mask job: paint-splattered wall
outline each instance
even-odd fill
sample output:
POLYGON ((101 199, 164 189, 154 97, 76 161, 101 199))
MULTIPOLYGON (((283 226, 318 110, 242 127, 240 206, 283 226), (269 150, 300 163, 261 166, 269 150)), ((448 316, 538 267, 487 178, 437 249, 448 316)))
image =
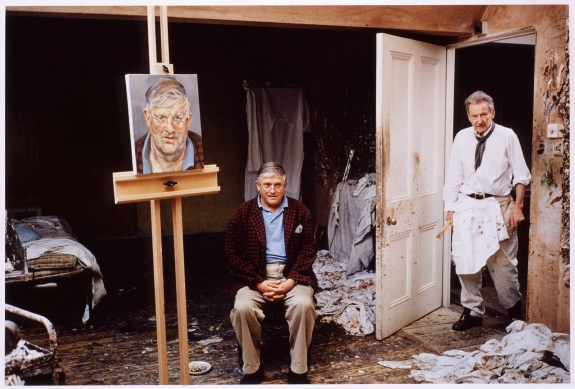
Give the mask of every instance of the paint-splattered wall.
POLYGON ((566 75, 563 79, 563 83, 561 88, 562 92, 559 104, 559 113, 563 118, 563 123, 564 127, 562 144, 563 152, 562 181, 563 180, 561 228, 561 258, 562 262, 561 275, 567 287, 570 287, 570 80, 569 65, 570 59, 569 54, 568 41, 565 50, 566 62, 566 75))
POLYGON ((563 142, 559 137, 562 132, 559 125, 564 124, 564 112, 559 108, 559 103, 564 96, 568 74, 566 46, 567 35, 566 18, 557 18, 542 26, 541 31, 537 36, 536 57, 536 77, 537 81, 534 109, 534 140, 532 198, 531 208, 532 222, 530 233, 530 249, 528 280, 528 320, 546 323, 552 330, 569 332, 569 289, 564 277, 560 239, 562 210, 564 187, 562 172, 564 163, 563 152, 563 142), (547 47, 546 53, 541 52, 542 47, 547 47))

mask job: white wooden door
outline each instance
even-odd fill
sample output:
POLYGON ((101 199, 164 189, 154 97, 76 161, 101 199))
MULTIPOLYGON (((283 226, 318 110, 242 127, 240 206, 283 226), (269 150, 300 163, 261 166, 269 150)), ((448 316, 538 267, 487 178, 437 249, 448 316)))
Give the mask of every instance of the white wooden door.
POLYGON ((376 155, 378 222, 376 233, 376 263, 377 285, 376 338, 383 339, 442 305, 442 260, 443 250, 442 239, 435 239, 443 225, 443 211, 442 192, 444 180, 446 52, 444 47, 383 34, 377 34, 376 155))

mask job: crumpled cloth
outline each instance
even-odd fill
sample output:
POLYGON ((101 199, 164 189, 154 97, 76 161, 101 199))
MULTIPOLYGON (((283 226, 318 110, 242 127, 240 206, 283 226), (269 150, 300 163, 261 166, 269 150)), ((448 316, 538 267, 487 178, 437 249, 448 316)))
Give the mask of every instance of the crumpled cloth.
POLYGON ((15 227, 28 228, 32 229, 42 238, 67 238, 74 239, 71 228, 65 220, 56 216, 35 216, 20 220, 12 220, 15 227))
POLYGON ((483 344, 479 350, 468 352, 460 350, 452 350, 444 352, 442 356, 426 353, 414 355, 410 377, 421 382, 425 381, 442 384, 469 383, 513 383, 517 384, 530 383, 570 383, 569 372, 560 367, 550 365, 543 360, 546 353, 551 353, 559 359, 566 369, 570 370, 570 338, 568 334, 554 333, 544 325, 539 323, 528 324, 522 321, 515 321, 507 327, 508 334, 500 341, 492 339, 483 344))
POLYGON ((334 193, 328 225, 328 233, 329 251, 336 260, 345 264, 347 276, 366 269, 374 257, 374 238, 373 231, 376 219, 375 213, 376 197, 375 174, 367 174, 359 180, 347 180, 338 184, 334 193))
POLYGON ((336 289, 338 285, 342 284, 346 277, 345 273, 346 269, 344 264, 339 262, 332 258, 327 250, 322 250, 317 252, 316 260, 312 266, 312 268, 317 277, 319 289, 327 290, 336 289))
POLYGON ((349 277, 345 275, 345 265, 337 261, 325 251, 319 251, 313 267, 319 285, 322 290, 315 295, 317 306, 316 310, 324 322, 332 321, 342 326, 348 335, 365 335, 373 333, 375 329, 375 273, 359 272, 349 277))
POLYGON ((485 266, 488 258, 500 249, 499 242, 509 238, 499 202, 493 197, 481 200, 476 200, 460 193, 453 218, 452 257, 456 265, 456 274, 475 274, 485 266))
POLYGON ((405 360, 403 361, 378 361, 378 364, 382 365, 382 366, 394 369, 411 369, 412 367, 412 360, 405 360))
POLYGON ((103 277, 95 257, 86 247, 74 240, 68 239, 58 239, 42 238, 38 240, 28 242, 22 245, 27 249, 27 260, 38 258, 44 254, 69 254, 75 256, 84 268, 88 268, 93 272, 92 283, 92 290, 93 296, 92 309, 100 302, 102 298, 106 296, 106 292, 103 281, 103 277))
POLYGON ((13 361, 20 361, 26 358, 29 360, 32 360, 44 356, 45 354, 37 350, 29 348, 26 341, 24 339, 20 339, 17 345, 10 353, 5 356, 6 361, 9 363, 13 361))
POLYGON ((28 260, 38 258, 44 254, 69 254, 75 256, 83 267, 91 270, 93 275, 92 282, 92 291, 93 295, 92 306, 93 309, 107 294, 104 286, 102 273, 94 255, 84 246, 75 240, 71 234, 71 229, 66 221, 56 216, 37 216, 18 221, 14 221, 14 225, 32 228, 40 235, 40 239, 27 242, 22 245, 26 250, 28 260))

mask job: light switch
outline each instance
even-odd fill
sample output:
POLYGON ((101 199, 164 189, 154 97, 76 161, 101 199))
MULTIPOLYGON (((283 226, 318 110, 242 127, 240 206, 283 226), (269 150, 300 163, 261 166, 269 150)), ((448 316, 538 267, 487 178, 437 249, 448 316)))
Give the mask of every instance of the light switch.
POLYGON ((559 138, 563 137, 563 135, 561 131, 563 128, 563 124, 553 123, 549 123, 547 127, 547 137, 550 138, 559 138))

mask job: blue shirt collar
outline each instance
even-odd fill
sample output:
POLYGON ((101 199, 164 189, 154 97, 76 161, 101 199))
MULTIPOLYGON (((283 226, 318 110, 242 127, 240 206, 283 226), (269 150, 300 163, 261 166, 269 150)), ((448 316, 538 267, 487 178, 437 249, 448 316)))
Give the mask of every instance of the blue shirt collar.
MULTIPOLYGON (((282 201, 278 209, 284 210, 283 209, 288 207, 288 203, 287 196, 284 194, 282 201)), ((260 209, 265 210, 269 212, 268 210, 264 208, 261 202, 261 196, 259 193, 257 196, 257 200, 258 206, 260 209)))
MULTIPOLYGON (((194 148, 192 143, 189 137, 186 137, 186 151, 183 162, 181 171, 187 170, 187 168, 195 166, 194 156, 194 148)), ((149 157, 150 147, 150 139, 151 135, 149 131, 144 142, 142 154, 143 166, 143 173, 147 174, 151 173, 151 165, 149 157)))

